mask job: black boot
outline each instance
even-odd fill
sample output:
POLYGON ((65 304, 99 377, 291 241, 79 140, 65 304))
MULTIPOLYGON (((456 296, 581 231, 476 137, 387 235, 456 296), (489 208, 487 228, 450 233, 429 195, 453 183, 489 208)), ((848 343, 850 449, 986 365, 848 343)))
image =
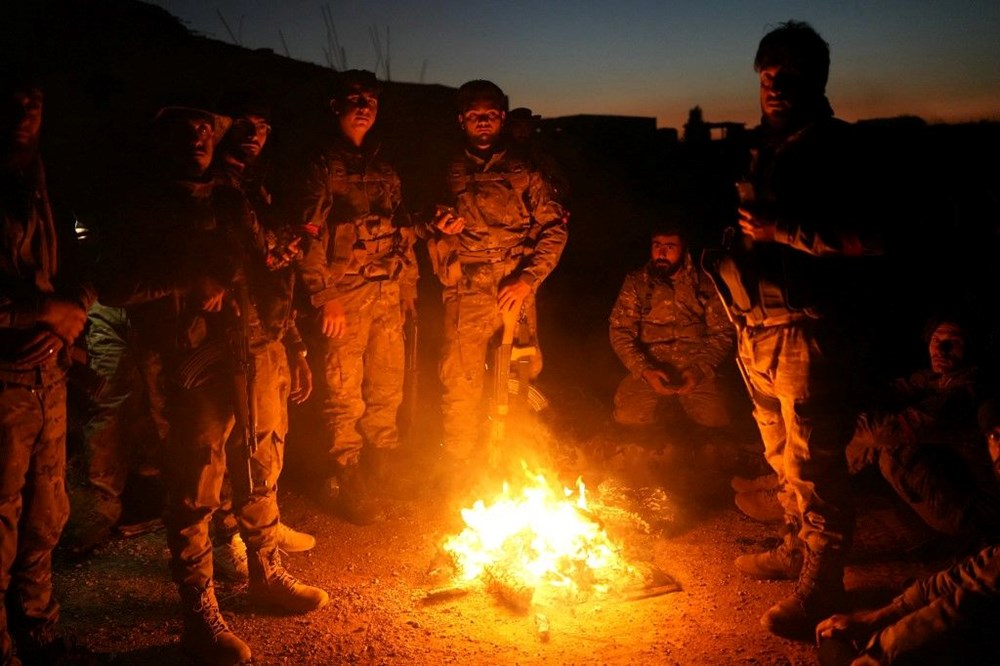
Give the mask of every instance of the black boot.
POLYGON ((806 548, 802 570, 793 593, 769 609, 761 618, 761 624, 772 633, 787 638, 813 640, 816 624, 842 607, 844 597, 843 574, 843 552, 830 550, 819 552, 806 548))
POLYGON ((382 519, 379 508, 369 489, 368 482, 360 465, 356 462, 351 464, 336 467, 333 477, 326 480, 323 490, 324 499, 331 510, 349 522, 356 525, 368 525, 382 519))
POLYGON ((214 591, 214 585, 210 582, 203 588, 192 585, 179 585, 183 622, 183 632, 181 638, 181 647, 191 660, 199 664, 222 665, 233 665, 249 662, 252 656, 249 646, 231 631, 220 612, 214 591))

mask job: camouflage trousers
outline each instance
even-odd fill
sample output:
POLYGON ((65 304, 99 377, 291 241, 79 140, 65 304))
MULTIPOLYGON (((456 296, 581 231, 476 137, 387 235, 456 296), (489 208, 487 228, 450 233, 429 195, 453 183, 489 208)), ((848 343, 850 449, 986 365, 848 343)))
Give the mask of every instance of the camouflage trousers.
POLYGON ((1000 638, 996 635, 997 619, 1000 615, 1000 546, 994 544, 932 576, 912 584, 893 603, 902 618, 884 629, 873 638, 871 645, 884 656, 880 663, 902 664, 907 663, 988 663, 995 658, 1000 645, 1000 638))
POLYGON ((738 352, 753 390, 754 414, 763 441, 765 458, 778 475, 784 497, 778 497, 784 507, 795 507, 794 521, 801 526, 800 536, 812 551, 840 550, 848 546, 853 530, 853 512, 850 500, 849 477, 844 453, 853 428, 854 414, 849 406, 848 375, 851 371, 845 364, 845 355, 838 350, 835 336, 825 329, 822 321, 807 320, 779 326, 743 329, 738 338, 738 352))
POLYGON ((346 291, 339 295, 346 312, 347 326, 342 338, 329 338, 313 333, 320 347, 324 364, 321 375, 325 379, 322 410, 328 436, 329 454, 334 463, 340 466, 357 463, 364 446, 387 449, 396 448, 399 443, 397 416, 403 395, 404 357, 403 324, 399 286, 396 281, 364 281, 358 288, 346 291))
POLYGON ((691 392, 674 396, 665 396, 655 392, 644 379, 629 375, 620 382, 614 397, 614 418, 617 423, 624 425, 649 425, 655 422, 657 409, 668 400, 677 400, 685 413, 694 423, 711 428, 722 428, 729 425, 730 421, 725 398, 713 378, 707 378, 695 386, 691 392))
POLYGON ((40 643, 49 641, 59 616, 59 606, 53 595, 52 578, 52 555, 69 515, 69 504, 65 486, 67 416, 66 411, 66 384, 59 371, 56 377, 33 387, 7 381, 0 375, 0 503, 0 649, 0 663, 7 663, 11 657, 12 644, 8 629, 20 637, 40 643))
MULTIPOLYGON (((507 276, 509 267, 503 263, 463 266, 463 277, 456 285, 446 287, 443 294, 444 314, 443 349, 439 367, 439 376, 443 386, 442 405, 444 450, 459 458, 466 459, 480 447, 484 423, 483 396, 487 363, 494 365, 488 354, 495 347, 503 326, 502 315, 497 305, 497 295, 500 283, 507 276)), ((533 342, 537 341, 537 320, 535 296, 531 293, 524 301, 521 316, 528 329, 527 336, 533 342)), ((542 369, 542 354, 536 343, 536 352, 531 358, 530 377, 535 377, 542 369)))
MULTIPOLYGON (((280 476, 284 461, 285 442, 288 431, 288 402, 291 385, 290 372, 284 344, 271 344, 265 350, 273 372, 270 384, 266 388, 270 395, 257 397, 257 424, 258 442, 273 442, 275 453, 274 461, 277 466, 276 475, 280 476)), ((220 494, 220 507, 213 515, 214 535, 217 541, 227 541, 239 532, 239 524, 233 509, 233 486, 229 474, 226 474, 220 494)), ((230 435, 231 439, 237 436, 235 432, 230 435)))
POLYGON ((845 453, 850 471, 855 474, 872 467, 877 469, 899 498, 909 506, 932 529, 948 535, 1000 534, 1000 498, 989 460, 978 440, 971 447, 965 442, 940 442, 914 441, 914 431, 900 426, 897 415, 865 415, 858 419, 854 435, 845 453))
POLYGON ((283 431, 284 408, 279 404, 282 384, 287 387, 289 380, 284 348, 280 342, 268 342, 263 348, 254 350, 258 419, 257 450, 248 463, 242 435, 234 434, 234 387, 223 375, 198 388, 188 389, 170 386, 166 394, 166 413, 171 425, 165 468, 168 497, 166 515, 167 539, 171 554, 171 573, 176 584, 203 587, 213 578, 209 520, 221 504, 220 493, 227 471, 232 485, 233 509, 242 536, 250 552, 268 552, 275 548, 275 531, 279 518, 276 496, 277 482, 283 459, 283 438, 277 437, 277 430, 283 431))
POLYGON ((89 366, 106 381, 106 385, 94 401, 94 413, 83 427, 88 483, 106 495, 111 501, 105 505, 115 514, 108 516, 112 523, 116 522, 121 512, 120 498, 124 489, 129 471, 138 455, 132 446, 143 439, 139 422, 143 421, 141 413, 147 407, 142 399, 141 378, 134 355, 128 344, 129 324, 124 309, 105 306, 95 302, 88 313, 86 339, 89 366))

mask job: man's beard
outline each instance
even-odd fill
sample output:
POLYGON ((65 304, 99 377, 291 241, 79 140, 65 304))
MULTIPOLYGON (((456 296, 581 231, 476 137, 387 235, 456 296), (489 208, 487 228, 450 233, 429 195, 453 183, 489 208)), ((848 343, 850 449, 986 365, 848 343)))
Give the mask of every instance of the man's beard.
POLYGON ((655 276, 661 279, 669 279, 675 274, 679 265, 666 260, 654 260, 652 264, 652 271, 655 276))

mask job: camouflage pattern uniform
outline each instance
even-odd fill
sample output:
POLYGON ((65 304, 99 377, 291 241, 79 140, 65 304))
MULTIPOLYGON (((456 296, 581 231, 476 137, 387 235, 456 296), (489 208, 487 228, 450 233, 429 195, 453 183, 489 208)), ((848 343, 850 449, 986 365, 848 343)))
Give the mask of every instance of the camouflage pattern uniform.
POLYGON ((988 456, 982 445, 975 412, 982 397, 982 374, 977 367, 968 367, 940 375, 927 368, 892 383, 882 411, 862 415, 846 452, 850 471, 854 474, 875 466, 901 499, 908 504, 931 528, 949 535, 997 533, 1000 526, 1000 503, 988 456))
POLYGON ((705 377, 691 392, 677 396, 685 412, 696 423, 710 427, 724 427, 730 422, 725 398, 715 383, 715 369, 732 351, 734 337, 731 324, 711 283, 692 263, 689 255, 685 253, 682 266, 668 279, 659 278, 650 262, 644 268, 628 273, 610 316, 610 341, 615 352, 631 374, 619 384, 614 401, 614 414, 616 422, 632 425, 645 425, 653 422, 657 405, 665 398, 654 391, 642 377, 643 371, 653 368, 665 370, 672 378, 679 379, 683 370, 695 366, 705 377))
MULTIPOLYGON (((444 237, 431 228, 428 242, 437 275, 444 286, 444 346, 439 372, 444 388, 442 403, 445 450, 459 458, 468 458, 479 442, 483 415, 481 404, 489 340, 502 328, 502 316, 497 304, 498 290, 505 280, 522 279, 532 285, 532 293, 524 300, 522 316, 532 341, 537 341, 536 289, 557 265, 567 240, 566 211, 558 201, 545 177, 525 158, 501 149, 485 160, 467 149, 453 160, 447 173, 455 214, 466 221, 462 233, 444 237)), ((541 371, 541 353, 533 358, 532 376, 541 371)))
POLYGON ((891 603, 901 619, 874 635, 865 652, 880 664, 923 663, 985 663, 996 656, 1000 643, 996 633, 996 619, 1000 613, 1000 546, 992 545, 965 559, 950 568, 912 584, 891 603))
POLYGON ((37 157, 22 175, 0 171, 0 466, 0 663, 11 662, 13 646, 8 628, 18 634, 18 638, 39 645, 52 641, 60 607, 52 594, 52 554, 70 512, 65 483, 67 418, 66 407, 66 373, 71 361, 66 348, 36 365, 25 365, 13 354, 43 329, 36 319, 40 299, 51 294, 78 301, 85 310, 93 299, 93 292, 75 281, 70 260, 75 240, 72 229, 59 228, 52 214, 41 160, 37 157))
POLYGON ((335 297, 343 304, 348 324, 343 337, 327 338, 318 331, 309 332, 322 351, 326 389, 323 399, 323 417, 328 430, 330 457, 340 467, 356 464, 364 446, 388 450, 398 446, 397 413, 403 398, 404 351, 401 302, 416 299, 417 266, 413 249, 415 237, 402 204, 401 182, 392 167, 379 157, 379 147, 366 143, 358 150, 341 135, 310 164, 300 223, 318 235, 306 245, 299 269, 303 290, 312 306, 318 309, 335 297))
POLYGON ((721 255, 706 254, 704 263, 738 327, 738 359, 753 394, 754 414, 764 443, 765 457, 779 477, 783 506, 795 510, 787 519, 800 527, 800 536, 812 553, 824 553, 842 566, 843 554, 850 541, 853 525, 845 451, 855 420, 849 383, 851 357, 840 321, 828 312, 843 289, 841 275, 852 272, 851 258, 878 251, 866 228, 869 210, 862 201, 860 183, 848 182, 855 171, 848 124, 833 118, 828 111, 790 135, 769 135, 762 126, 746 180, 754 199, 743 202, 768 211, 778 223, 774 242, 732 242, 721 255))
POLYGON ((276 484, 282 458, 276 430, 282 430, 280 396, 287 393, 288 375, 285 352, 268 320, 261 320, 274 289, 265 267, 263 232, 241 192, 216 181, 161 181, 139 196, 126 249, 113 253, 103 269, 102 297, 109 305, 125 305, 134 327, 139 358, 148 381, 154 410, 169 424, 169 453, 164 464, 168 493, 166 523, 172 575, 182 591, 212 587, 212 562, 208 523, 220 503, 220 492, 227 467, 233 484, 234 509, 249 553, 275 553, 275 528, 278 522, 276 484), (219 313, 205 312, 193 300, 191 285, 201 277, 210 277, 227 286, 245 275, 249 276, 251 348, 259 386, 278 389, 256 391, 258 414, 257 450, 251 460, 252 488, 248 488, 247 467, 242 437, 229 437, 235 425, 231 359, 231 305, 219 313))

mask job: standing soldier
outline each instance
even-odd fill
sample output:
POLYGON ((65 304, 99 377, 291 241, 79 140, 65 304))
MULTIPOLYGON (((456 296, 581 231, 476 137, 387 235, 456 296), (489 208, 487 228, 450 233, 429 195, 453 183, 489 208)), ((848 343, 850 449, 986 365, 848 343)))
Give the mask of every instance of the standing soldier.
POLYGON ((325 389, 323 415, 333 474, 323 485, 321 500, 350 522, 361 525, 376 521, 380 513, 371 493, 373 481, 384 481, 386 460, 399 443, 397 413, 402 400, 404 371, 403 317, 415 311, 417 270, 413 249, 414 236, 402 203, 401 183, 394 169, 379 156, 379 147, 369 136, 377 116, 381 86, 372 72, 351 69, 340 74, 329 102, 337 123, 337 135, 312 162, 301 201, 301 223, 318 234, 308 243, 298 269, 305 293, 315 312, 317 345, 321 348, 325 389), (362 471, 362 450, 366 472, 362 471))
POLYGON ((20 658, 50 664, 59 645, 54 632, 60 611, 52 589, 52 554, 70 512, 65 486, 67 416, 66 411, 66 375, 70 360, 70 348, 83 331, 93 294, 74 278, 68 260, 72 254, 73 229, 60 228, 52 214, 39 147, 43 105, 42 85, 20 72, 0 72, 0 323, 0 571, 0 660, 3 664, 20 663, 14 655, 14 636, 20 658))
MULTIPOLYGON (((286 249, 276 245, 289 235, 277 232, 271 213, 272 198, 266 181, 267 163, 262 154, 270 134, 270 105, 260 96, 250 91, 233 91, 220 102, 220 111, 233 119, 233 125, 218 146, 211 171, 214 177, 243 193, 264 230, 268 246, 279 253, 286 249)), ((289 399, 302 404, 312 391, 312 377, 306 357, 306 349, 295 323, 292 302, 294 272, 288 261, 292 256, 279 256, 273 253, 274 262, 269 268, 274 272, 267 284, 271 291, 268 300, 269 310, 261 314, 270 337, 283 343, 288 358, 275 353, 273 360, 279 380, 274 386, 260 386, 261 391, 276 391, 275 399, 265 401, 275 409, 259 411, 257 425, 261 439, 273 441, 279 451, 276 459, 280 474, 288 426, 287 405, 289 399)), ((230 481, 223 485, 222 507, 213 515, 214 537, 213 561, 216 575, 236 581, 246 580, 248 573, 246 547, 238 533, 238 523, 232 511, 230 481)), ((295 530, 280 522, 277 529, 277 547, 287 552, 303 552, 315 547, 315 537, 295 530)))
POLYGON ((738 329, 738 361, 752 390, 755 416, 764 444, 766 458, 778 475, 780 485, 789 496, 785 541, 777 550, 738 558, 737 568, 755 577, 797 578, 795 591, 766 612, 761 623, 774 634, 804 636, 841 600, 845 557, 854 527, 845 454, 854 423, 848 380, 852 374, 842 320, 834 312, 834 297, 844 291, 842 279, 852 271, 845 258, 871 254, 875 249, 869 237, 870 204, 864 201, 856 154, 849 145, 850 126, 835 118, 825 95, 829 66, 829 46, 809 24, 789 21, 766 35, 759 44, 754 65, 759 74, 762 121, 747 177, 740 187, 739 225, 743 235, 716 259, 706 256, 706 268, 711 272, 738 329), (804 545, 804 553, 796 549, 795 533, 804 545))
MULTIPOLYGON (((457 93, 458 120, 465 136, 465 148, 449 165, 450 206, 441 206, 429 230, 428 242, 435 270, 444 287, 443 297, 445 313, 443 354, 439 374, 445 390, 442 398, 444 455, 453 463, 470 462, 481 441, 484 372, 489 342, 503 325, 503 313, 513 313, 533 341, 537 339, 535 293, 557 264, 567 240, 566 211, 557 200, 547 179, 521 152, 509 151, 502 137, 508 101, 502 90, 491 81, 475 80, 463 84, 457 93)), ((531 373, 534 377, 541 369, 540 355, 536 354, 531 373)))
POLYGON ((220 613, 214 590, 209 521, 220 504, 220 491, 228 465, 233 491, 233 506, 249 558, 249 594, 254 602, 301 614, 319 608, 329 601, 326 591, 300 583, 283 568, 277 545, 278 512, 276 494, 280 452, 271 430, 258 431, 252 447, 245 436, 229 437, 234 428, 252 429, 254 410, 261 416, 259 424, 273 424, 278 393, 269 388, 287 382, 284 346, 275 337, 268 318, 270 285, 264 234, 241 191, 207 175, 215 147, 231 120, 197 107, 172 106, 161 109, 156 118, 157 162, 164 173, 136 201, 125 249, 109 256, 101 292, 109 304, 127 306, 155 403, 169 421, 170 454, 164 462, 168 493, 166 523, 172 575, 180 591, 183 621, 182 648, 201 663, 238 663, 251 659, 251 649, 231 631, 220 613))
POLYGON ((621 424, 639 426, 653 423, 657 406, 666 399, 676 398, 691 421, 708 428, 723 428, 730 423, 725 397, 715 381, 715 368, 733 351, 733 331, 711 282, 693 263, 685 242, 677 227, 665 226, 655 229, 651 237, 651 258, 644 267, 628 274, 610 316, 610 338, 613 349, 631 374, 619 384, 614 401, 614 419, 621 424))

